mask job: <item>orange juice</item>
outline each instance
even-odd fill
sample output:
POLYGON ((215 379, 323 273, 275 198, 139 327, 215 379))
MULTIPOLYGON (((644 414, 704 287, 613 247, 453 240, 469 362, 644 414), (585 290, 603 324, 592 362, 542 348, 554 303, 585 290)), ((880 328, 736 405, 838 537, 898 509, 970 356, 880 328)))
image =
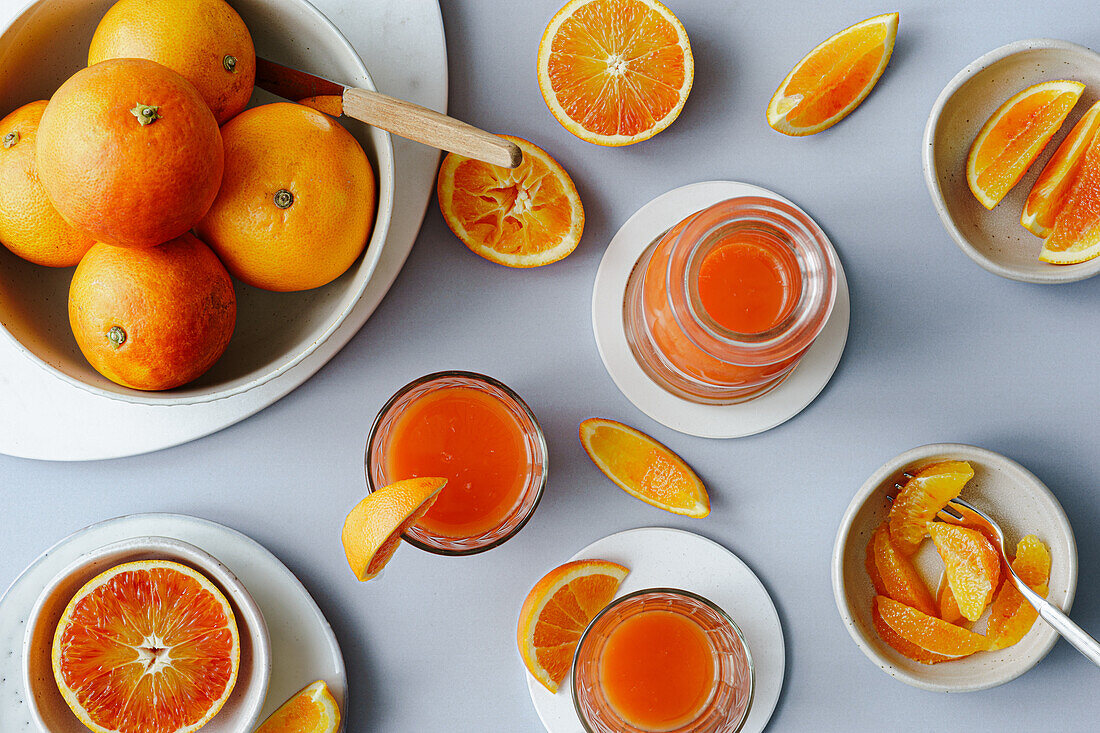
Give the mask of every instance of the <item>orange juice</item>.
POLYGON ((801 293, 801 278, 797 261, 789 248, 775 246, 775 242, 754 235, 750 232, 742 232, 715 245, 702 259, 697 282, 700 302, 708 315, 721 327, 740 334, 758 334, 770 330, 782 322, 791 312, 801 293))
POLYGON ((710 701, 716 690, 717 670, 714 648, 701 627, 689 617, 672 611, 647 610, 626 618, 610 631, 599 660, 599 682, 608 703, 624 721, 641 730, 656 731, 673 730, 694 721, 710 701))
POLYGON ((503 523, 517 506, 530 475, 529 460, 523 427, 505 405, 493 395, 472 387, 454 386, 435 390, 422 395, 406 406, 393 424, 385 454, 385 469, 388 476, 402 479, 425 476, 442 476, 449 481, 431 508, 416 524, 424 530, 447 537, 474 537, 489 531, 503 523))

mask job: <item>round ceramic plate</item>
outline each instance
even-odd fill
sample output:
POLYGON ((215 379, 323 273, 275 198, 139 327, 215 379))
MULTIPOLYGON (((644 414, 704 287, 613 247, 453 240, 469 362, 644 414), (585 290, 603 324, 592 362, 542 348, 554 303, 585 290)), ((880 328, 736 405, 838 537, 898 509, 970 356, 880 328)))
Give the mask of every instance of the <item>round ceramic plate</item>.
POLYGON ((781 201, 798 208, 795 204, 769 190, 743 183, 728 181, 711 181, 687 185, 663 194, 639 209, 620 229, 607 247, 597 273, 593 289, 592 318, 596 343, 605 367, 620 390, 637 408, 656 421, 679 432, 709 438, 731 438, 747 436, 771 429, 792 418, 808 406, 825 387, 839 363, 846 342, 850 317, 849 293, 842 263, 837 259, 838 286, 834 308, 825 327, 790 376, 775 389, 751 401, 732 405, 706 405, 689 402, 666 391, 650 379, 638 364, 628 344, 624 328, 623 299, 628 278, 641 254, 657 237, 687 216, 715 203, 737 196, 759 196, 781 201))
MULTIPOLYGON (((639 528, 618 533, 592 543, 569 559, 603 559, 624 565, 631 571, 618 591, 618 596, 649 587, 673 587, 694 592, 714 602, 731 616, 743 633, 755 666, 755 691, 751 710, 740 733, 759 733, 767 726, 781 693, 785 667, 785 644, 778 614, 767 590, 748 566, 729 550, 708 539, 686 531, 667 528, 639 528)), ((572 700, 571 683, 568 678, 553 695, 531 676, 527 675, 528 688, 538 714, 548 733, 583 733, 572 700)))
POLYGON ((15 580, 0 600, 0 647, 9 651, 0 655, 0 732, 34 730, 28 716, 23 683, 21 650, 26 619, 40 593, 53 577, 83 553, 111 543, 136 537, 161 536, 188 542, 209 553, 232 571, 252 595, 264 616, 271 638, 273 666, 266 700, 261 715, 261 721, 298 690, 316 679, 327 681, 342 710, 347 710, 347 681, 344 663, 336 638, 321 611, 297 578, 270 552, 250 538, 234 530, 203 519, 174 514, 139 514, 108 520, 80 530, 46 551, 15 580))

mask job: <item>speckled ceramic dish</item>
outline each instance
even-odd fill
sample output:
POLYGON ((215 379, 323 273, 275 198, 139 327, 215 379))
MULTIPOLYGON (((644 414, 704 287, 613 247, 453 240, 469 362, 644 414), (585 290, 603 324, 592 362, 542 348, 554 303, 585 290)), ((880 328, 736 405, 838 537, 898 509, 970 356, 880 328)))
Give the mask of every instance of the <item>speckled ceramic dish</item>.
MULTIPOLYGON (((976 474, 963 490, 962 497, 989 513, 1003 527, 1009 547, 1013 547, 1020 537, 1034 532, 1049 548, 1052 559, 1049 600, 1069 612, 1075 593, 1078 571, 1076 547, 1071 525, 1056 498, 1038 478, 1014 461, 991 451, 963 444, 932 444, 910 450, 885 463, 863 484, 846 511, 837 534, 832 559, 832 581, 836 603, 845 626, 858 647, 875 664, 895 678, 914 687, 941 692, 963 692, 990 688, 1010 681, 1032 668, 1048 653, 1058 639, 1056 632, 1039 619, 1021 642, 998 652, 981 652, 965 658, 929 666, 917 663, 899 654, 880 639, 873 626, 871 609, 874 589, 865 568, 866 546, 876 528, 881 524, 890 509, 886 497, 903 473, 943 459, 968 460, 976 474)), ((917 567, 932 590, 937 589, 943 564, 931 542, 926 540, 915 556, 917 567)), ((984 617, 975 624, 975 631, 984 630, 984 617)))
POLYGON ((1100 98, 1100 54, 1077 44, 1052 39, 1032 39, 1014 42, 987 53, 964 68, 945 87, 931 110, 924 133, 922 160, 925 179, 934 204, 944 226, 964 253, 986 270, 1003 277, 1020 281, 1048 284, 1078 281, 1100 273, 1100 258, 1074 265, 1051 265, 1038 260, 1043 241, 1026 230, 1019 222, 1026 197, 1045 164, 1077 120, 1100 98), (1023 178, 991 212, 985 209, 970 192, 966 178, 966 161, 970 146, 987 119, 1009 97, 1035 83, 1059 79, 1077 80, 1087 85, 1083 95, 1060 130, 1023 178))

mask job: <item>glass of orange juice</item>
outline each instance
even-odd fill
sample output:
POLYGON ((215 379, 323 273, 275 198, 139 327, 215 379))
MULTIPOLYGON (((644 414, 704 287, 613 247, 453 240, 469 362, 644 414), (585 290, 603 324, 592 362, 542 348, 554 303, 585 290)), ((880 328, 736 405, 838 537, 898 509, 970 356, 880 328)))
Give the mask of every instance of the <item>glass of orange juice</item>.
POLYGON ((684 219, 645 249, 629 278, 624 299, 624 322, 628 342, 638 363, 651 379, 668 391, 690 401, 707 404, 730 404, 753 399, 775 388, 788 376, 825 326, 837 292, 837 257, 822 230, 800 210, 783 202, 761 197, 739 197, 715 204, 684 219))
POLYGON ((404 539, 423 550, 445 555, 475 554, 498 546, 524 527, 541 498, 548 476, 546 441, 537 420, 525 402, 503 383, 484 375, 461 371, 446 371, 426 375, 404 386, 383 406, 372 427, 366 446, 366 477, 370 492, 399 480, 423 476, 440 476, 449 481, 429 510, 405 532, 404 539))
POLYGON ((652 588, 631 593, 614 601, 591 621, 576 649, 572 674, 573 700, 579 718, 588 733, 650 733, 654 732, 699 733, 734 733, 742 727, 750 709, 754 688, 754 670, 750 652, 737 625, 720 607, 695 593, 671 588, 652 588))

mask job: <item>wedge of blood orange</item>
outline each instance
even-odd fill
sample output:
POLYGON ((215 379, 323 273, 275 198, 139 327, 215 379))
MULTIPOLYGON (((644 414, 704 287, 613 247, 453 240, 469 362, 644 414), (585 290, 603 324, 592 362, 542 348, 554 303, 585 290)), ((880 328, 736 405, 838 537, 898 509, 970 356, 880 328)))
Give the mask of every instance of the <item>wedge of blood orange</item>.
POLYGON ((1032 85, 1011 97, 992 114, 980 130, 969 151, 966 168, 968 186, 979 202, 988 209, 993 209, 1020 179, 1035 160, 1061 125, 1082 94, 1085 85, 1075 81, 1055 80, 1032 85))
POLYGON ((550 111, 567 130, 584 140, 603 146, 622 146, 646 140, 669 126, 681 112, 693 83, 694 65, 688 35, 679 20, 658 0, 570 0, 552 19, 539 42, 538 75, 540 90, 550 111))
POLYGON ((577 247, 583 231, 584 213, 582 204, 570 175, 545 151, 524 139, 503 135, 522 149, 523 161, 516 169, 503 168, 452 153, 442 163, 437 182, 437 197, 443 217, 449 227, 467 247, 477 254, 496 263, 517 268, 528 268, 552 263, 565 257, 577 247))
POLYGON ((289 699, 261 724, 255 733, 336 733, 340 730, 341 716, 338 706, 326 683, 321 679, 305 687, 289 699))
POLYGON ((1062 142, 1045 166, 1032 188, 1026 201, 1020 223, 1035 235, 1044 238, 1050 234, 1070 192, 1085 157, 1086 152, 1100 127, 1100 101, 1085 113, 1062 142))
POLYGON ((770 101, 767 111, 768 124, 777 131, 792 136, 811 135, 829 128, 851 113, 867 96, 880 78, 890 60, 898 28, 899 13, 890 13, 869 18, 834 35, 817 46, 798 62, 780 85, 770 101))
POLYGON ((400 544, 402 534, 430 508, 447 482, 444 478, 420 477, 395 482, 369 494, 353 508, 346 518, 342 533, 342 541, 349 566, 360 581, 367 581, 376 577, 390 560, 400 544))
POLYGON ((99 574, 79 590, 65 609, 54 636, 52 655, 54 675, 62 697, 85 726, 96 733, 191 733, 202 727, 217 714, 231 694, 237 677, 241 655, 237 624, 230 603, 211 581, 190 567, 170 561, 152 560, 123 564, 99 574))
POLYGON ((1047 263, 1063 265, 1080 263, 1100 256, 1100 135, 1096 135, 1090 143, 1067 200, 1057 217, 1054 228, 1044 242, 1039 259, 1047 263))

